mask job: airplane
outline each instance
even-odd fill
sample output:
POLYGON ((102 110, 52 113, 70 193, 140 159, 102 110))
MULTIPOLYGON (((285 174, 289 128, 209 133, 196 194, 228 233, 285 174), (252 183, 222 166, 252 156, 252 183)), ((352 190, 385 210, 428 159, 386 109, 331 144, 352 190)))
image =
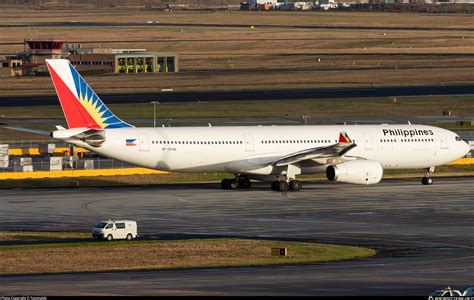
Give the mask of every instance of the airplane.
POLYGON ((50 59, 46 62, 69 128, 57 126, 57 130, 50 132, 21 128, 15 129, 30 132, 50 135, 52 138, 85 148, 102 156, 111 158, 138 166, 165 171, 188 172, 225 172, 234 174, 233 178, 223 179, 220 186, 224 189, 247 189, 251 187, 251 180, 270 182, 273 191, 299 191, 303 186, 296 176, 303 174, 325 173, 328 180, 338 182, 365 185, 378 184, 381 180, 386 169, 424 169, 422 184, 429 185, 433 183, 431 175, 436 167, 449 163, 463 157, 470 151, 470 147, 456 133, 437 127, 413 124, 284 126, 163 127, 137 128, 125 122, 112 113, 67 59, 50 59))

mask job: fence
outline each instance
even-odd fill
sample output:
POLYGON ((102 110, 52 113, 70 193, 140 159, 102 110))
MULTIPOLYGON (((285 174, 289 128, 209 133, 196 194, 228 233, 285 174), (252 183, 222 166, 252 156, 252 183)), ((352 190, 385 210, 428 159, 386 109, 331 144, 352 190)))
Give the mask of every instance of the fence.
POLYGON ((4 141, 0 141, 0 144, 8 144, 10 149, 21 148, 38 148, 42 145, 47 144, 56 144, 56 148, 63 147, 69 147, 70 143, 60 142, 56 141, 58 140, 50 139, 45 139, 41 140, 14 140, 10 141, 6 140, 4 141))
MULTIPOLYGON (((136 168, 136 166, 115 160, 111 159, 91 159, 88 161, 93 161, 93 169, 115 169, 136 168)), ((33 160, 31 164, 33 168, 33 172, 36 171, 51 171, 51 163, 49 158, 39 158, 33 160)), ((23 172, 23 167, 20 162, 20 159, 9 160, 9 166, 5 168, 0 168, 0 173, 13 172, 23 172)), ((62 170, 84 170, 84 160, 80 160, 71 162, 71 161, 64 160, 62 164, 62 170)))

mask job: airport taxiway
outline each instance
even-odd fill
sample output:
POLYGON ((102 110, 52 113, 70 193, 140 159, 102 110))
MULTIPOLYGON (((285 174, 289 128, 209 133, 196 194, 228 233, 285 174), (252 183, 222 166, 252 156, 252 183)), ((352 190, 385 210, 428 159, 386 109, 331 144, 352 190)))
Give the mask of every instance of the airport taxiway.
POLYGON ((380 251, 377 256, 360 260, 307 265, 164 271, 90 273, 0 277, 0 295, 26 294, 47 295, 411 295, 427 296, 431 291, 448 285, 460 289, 474 285, 474 226, 472 222, 474 211, 474 178, 438 178, 433 186, 422 186, 418 180, 392 180, 370 187, 341 184, 317 183, 306 184, 301 192, 293 193, 272 192, 266 184, 257 184, 249 191, 222 191, 217 184, 191 184, 142 187, 15 190, 0 190, 0 230, 73 230, 88 231, 98 220, 106 218, 128 218, 138 220, 140 234, 147 238, 180 238, 214 236, 226 236, 332 242, 373 247, 380 251))
MULTIPOLYGON (((406 96, 418 96, 441 95, 451 96, 460 95, 471 95, 474 89, 474 85, 429 85, 407 86, 385 86, 363 87, 331 88, 280 89, 272 90, 244 90, 222 91, 194 91, 190 92, 186 91, 181 91, 119 94, 100 94, 100 97, 108 104, 133 103, 148 103, 159 100, 160 103, 175 102, 221 101, 279 100, 298 99, 308 99, 316 101, 319 99, 381 97, 406 96)), ((56 105, 59 103, 56 95, 45 96, 0 96, 0 107, 19 106, 33 106, 56 105)))

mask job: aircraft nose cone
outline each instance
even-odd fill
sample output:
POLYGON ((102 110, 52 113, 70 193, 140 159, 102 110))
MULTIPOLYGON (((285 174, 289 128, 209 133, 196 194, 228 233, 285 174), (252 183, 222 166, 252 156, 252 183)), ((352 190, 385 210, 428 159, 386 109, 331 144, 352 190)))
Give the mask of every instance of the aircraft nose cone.
POLYGON ((464 144, 462 151, 463 155, 464 156, 468 154, 471 150, 471 148, 467 142, 462 143, 464 144))

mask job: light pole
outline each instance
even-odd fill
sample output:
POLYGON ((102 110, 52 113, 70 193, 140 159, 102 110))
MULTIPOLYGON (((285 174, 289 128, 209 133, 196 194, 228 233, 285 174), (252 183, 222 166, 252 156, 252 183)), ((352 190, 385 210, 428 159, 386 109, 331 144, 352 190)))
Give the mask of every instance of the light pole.
POLYGON ((154 105, 154 127, 156 127, 156 104, 160 104, 159 103, 158 101, 151 101, 153 102, 149 102, 154 105))
POLYGON ((303 120, 304 118, 305 125, 307 125, 307 119, 312 117, 308 116, 302 116, 303 120))

